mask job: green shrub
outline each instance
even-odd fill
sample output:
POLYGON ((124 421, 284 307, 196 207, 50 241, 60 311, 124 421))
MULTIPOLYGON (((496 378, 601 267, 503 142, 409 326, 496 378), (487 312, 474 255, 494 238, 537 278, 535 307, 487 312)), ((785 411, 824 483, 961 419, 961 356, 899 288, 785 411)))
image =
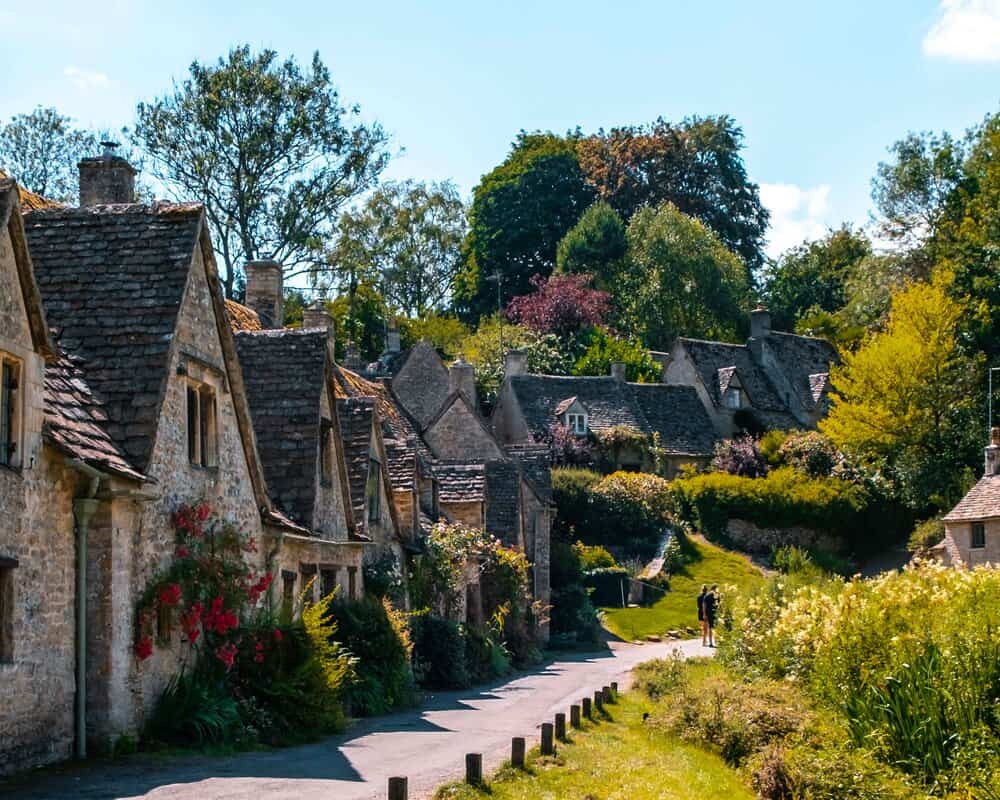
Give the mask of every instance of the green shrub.
POLYGON ((599 545, 586 545, 581 542, 576 542, 573 547, 578 556, 581 570, 586 572, 594 569, 615 567, 619 566, 614 558, 607 549, 599 545))
POLYGON ((421 685, 426 688, 433 689, 466 688, 472 684, 466 660, 466 639, 464 629, 453 621, 425 614, 412 618, 414 647, 413 651, 415 670, 421 685))
POLYGON ((622 607, 623 596, 627 600, 629 592, 629 574, 627 570, 621 567, 611 567, 592 570, 584 574, 584 585, 591 590, 591 602, 597 606, 607 606, 622 607))
POLYGON ((686 667, 683 656, 676 651, 665 659, 656 659, 641 663, 633 669, 633 690, 641 692, 653 700, 658 700, 672 693, 686 685, 686 667))
POLYGON ((795 468, 812 477, 829 477, 843 457, 829 438, 816 431, 792 432, 780 446, 777 453, 779 462, 795 468))
POLYGON ((926 554, 933 547, 943 541, 945 534, 945 528, 943 520, 939 518, 932 518, 919 523, 913 530, 908 541, 908 548, 910 552, 916 555, 926 554))
POLYGON ((157 703, 144 731, 145 738, 168 744, 203 746, 207 744, 235 743, 238 739, 243 725, 238 704, 227 685, 208 670, 196 668, 189 672, 181 672, 170 680, 157 703))
POLYGON ((602 476, 598 472, 587 469, 566 467, 553 469, 551 473, 553 497, 557 512, 553 527, 553 538, 561 538, 566 541, 571 541, 584 531, 591 527, 592 517, 590 492, 601 480, 602 476))
POLYGON ((630 538, 647 541, 654 546, 665 529, 671 508, 670 482, 653 474, 621 471, 605 477, 591 492, 594 504, 598 511, 602 537, 597 543, 615 543, 630 538))
POLYGON ((329 618, 337 626, 333 638, 357 661, 353 679, 347 688, 346 695, 353 709, 361 715, 375 715, 414 702, 414 689, 410 661, 412 648, 405 616, 393 608, 389 601, 371 597, 356 601, 334 600, 327 605, 329 618))
POLYGON ((588 590, 580 581, 552 591, 552 607, 550 611, 550 632, 552 638, 559 637, 559 641, 567 643, 593 643, 597 641, 600 633, 600 623, 588 590))

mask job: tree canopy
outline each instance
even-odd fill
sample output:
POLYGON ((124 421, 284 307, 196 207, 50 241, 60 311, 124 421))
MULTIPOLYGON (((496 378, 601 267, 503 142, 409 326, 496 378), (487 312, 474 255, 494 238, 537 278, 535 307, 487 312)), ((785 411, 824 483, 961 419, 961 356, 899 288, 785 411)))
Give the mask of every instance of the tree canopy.
POLYGON ((570 229, 557 247, 556 268, 560 273, 585 273, 593 275, 594 281, 598 288, 605 288, 611 284, 622 267, 622 261, 626 255, 628 244, 625 225, 616 211, 607 202, 599 201, 589 207, 574 227, 570 229))
POLYGON ((213 237, 227 271, 224 277, 227 294, 232 294, 236 274, 246 260, 273 258, 284 265, 287 277, 322 267, 321 247, 333 232, 340 210, 352 199, 373 186, 388 162, 387 135, 378 123, 361 124, 358 107, 344 105, 318 52, 304 71, 292 57, 280 62, 276 51, 265 49, 254 54, 248 45, 236 47, 214 64, 191 63, 189 77, 161 98, 137 106, 136 140, 150 156, 153 171, 175 195, 184 200, 198 199, 204 202, 213 237))

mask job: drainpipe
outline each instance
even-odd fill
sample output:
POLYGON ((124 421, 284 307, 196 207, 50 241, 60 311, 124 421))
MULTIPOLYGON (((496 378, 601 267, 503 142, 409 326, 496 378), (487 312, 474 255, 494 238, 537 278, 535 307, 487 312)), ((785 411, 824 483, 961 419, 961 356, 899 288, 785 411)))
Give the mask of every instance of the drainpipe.
POLYGON ((86 759, 86 650, 87 628, 87 547, 89 526, 100 502, 95 498, 102 478, 107 478, 104 474, 79 460, 68 460, 69 465, 90 479, 83 496, 74 498, 73 509, 77 535, 76 566, 76 626, 75 649, 76 665, 75 722, 75 756, 79 759, 86 759))

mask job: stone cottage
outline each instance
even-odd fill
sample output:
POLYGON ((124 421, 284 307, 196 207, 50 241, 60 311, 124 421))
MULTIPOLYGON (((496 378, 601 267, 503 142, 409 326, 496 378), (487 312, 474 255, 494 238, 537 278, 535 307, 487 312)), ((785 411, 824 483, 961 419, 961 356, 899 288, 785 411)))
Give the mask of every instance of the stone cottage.
MULTIPOLYGON (((661 452, 661 470, 669 477, 686 464, 704 464, 712 457, 716 432, 693 387, 630 383, 625 380, 624 364, 613 364, 610 376, 555 376, 526 374, 524 354, 516 351, 507 354, 505 373, 492 418, 493 428, 499 440, 513 445, 547 442, 555 426, 561 426, 574 435, 584 438, 594 434, 599 436, 617 427, 640 433, 648 443, 656 442, 661 452)), ((649 449, 629 446, 616 451, 613 455, 617 469, 651 471, 655 468, 649 449)))
POLYGON ((743 430, 755 432, 771 429, 813 428, 828 410, 829 367, 839 361, 836 349, 826 340, 771 330, 771 314, 762 306, 750 313, 751 336, 744 345, 677 337, 669 353, 653 353, 654 357, 664 365, 663 382, 669 385, 693 387, 710 418, 719 437, 729 438, 743 430))
POLYGON ((984 475, 956 506, 942 518, 945 524, 945 539, 933 552, 947 564, 970 566, 987 563, 1000 565, 1000 428, 994 427, 991 431, 991 442, 985 449, 985 464, 984 475))

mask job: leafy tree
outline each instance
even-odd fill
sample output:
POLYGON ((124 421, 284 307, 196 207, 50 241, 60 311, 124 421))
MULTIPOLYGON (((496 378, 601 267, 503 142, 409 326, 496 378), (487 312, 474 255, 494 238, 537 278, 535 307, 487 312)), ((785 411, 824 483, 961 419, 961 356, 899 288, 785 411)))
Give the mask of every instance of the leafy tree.
POLYGON ((495 271, 501 275, 500 302, 504 307, 512 297, 530 292, 530 279, 537 274, 547 277, 555 266, 557 245, 594 199, 593 190, 584 182, 573 141, 550 134, 521 132, 505 161, 486 175, 475 189, 469 215, 469 231, 464 245, 465 263, 456 294, 457 306, 470 320, 497 309, 497 285, 489 281, 495 271))
POLYGON ((343 360, 346 354, 346 344, 352 342, 358 346, 363 361, 369 363, 378 359, 385 349, 385 339, 388 320, 388 312, 383 298, 375 288, 367 283, 360 283, 353 300, 346 295, 339 296, 328 305, 328 309, 334 321, 335 353, 338 360, 343 360))
POLYGON ((609 376, 612 363, 620 362, 625 364, 626 379, 631 382, 656 383, 662 378, 662 366, 651 357, 647 349, 637 342, 617 337, 605 328, 594 328, 585 352, 577 361, 573 369, 573 375, 609 376))
POLYGON ((539 334, 552 333, 565 340, 585 328, 602 324, 609 311, 609 293, 590 288, 591 275, 587 274, 577 275, 554 275, 547 279, 537 275, 532 279, 533 293, 513 298, 507 308, 506 315, 512 322, 521 324, 539 334))
POLYGON ((321 243, 332 234, 340 210, 352 199, 373 186, 388 162, 387 136, 379 124, 365 125, 358 121, 359 107, 343 105, 318 52, 304 71, 292 57, 281 63, 273 49, 252 53, 248 44, 235 48, 213 66, 192 62, 188 78, 164 97, 138 105, 136 139, 150 156, 154 173, 180 198, 203 200, 216 245, 226 268, 225 290, 231 296, 236 274, 243 261, 268 257, 285 264, 287 278, 324 267, 319 252, 321 243))
POLYGON ((846 304, 845 286, 856 265, 872 253, 870 241, 862 232, 853 230, 846 224, 820 240, 802 243, 786 252, 780 257, 768 276, 766 286, 766 300, 776 328, 783 330, 792 330, 800 316, 806 311, 836 312, 846 304))
POLYGON ((44 108, 39 106, 30 113, 15 115, 0 129, 0 166, 26 188, 45 197, 62 202, 76 204, 79 194, 79 180, 78 163, 84 157, 98 154, 97 141, 93 134, 73 127, 71 118, 60 114, 55 108, 44 108))
POLYGON ((598 288, 605 288, 610 285, 621 268, 621 263, 626 254, 628 245, 625 226, 617 212, 607 202, 597 202, 587 209, 576 224, 559 243, 556 259, 556 269, 562 273, 591 273, 598 288))
POLYGON ((725 247, 718 237, 702 223, 684 214, 674 205, 666 203, 657 209, 644 208, 634 216, 628 227, 629 251, 628 270, 614 286, 615 302, 630 333, 640 338, 646 346, 655 349, 666 349, 677 335, 726 340, 734 339, 745 325, 745 309, 749 304, 749 288, 746 270, 742 261, 725 247))
POLYGON ((408 347, 422 340, 426 340, 432 343, 442 357, 446 359, 455 359, 462 351, 462 343, 470 334, 468 327, 455 317, 432 313, 416 319, 403 319, 399 321, 402 347, 408 347))
POLYGON ((975 362, 964 355, 959 342, 959 330, 966 308, 949 296, 947 285, 941 280, 932 283, 917 283, 894 295, 886 329, 871 336, 856 353, 844 353, 842 365, 831 370, 832 409, 820 426, 838 448, 870 465, 884 465, 899 482, 904 500, 916 510, 945 507, 960 496, 966 469, 974 460, 981 427, 975 422, 978 411, 975 362))
POLYGON ((669 201, 683 212, 698 219, 714 231, 725 246, 740 256, 751 271, 764 263, 763 248, 769 215, 761 203, 757 185, 749 180, 741 153, 743 138, 742 129, 728 116, 690 117, 675 125, 660 118, 651 125, 619 127, 581 140, 578 145, 581 167, 602 198, 606 200, 628 221, 643 206, 655 207, 669 201))
POLYGON ((446 182, 438 184, 407 181, 383 185, 374 192, 360 209, 344 213, 340 220, 340 234, 330 258, 333 269, 343 275, 353 271, 377 276, 387 301, 408 315, 419 316, 446 303, 450 296, 454 279, 459 267, 460 249, 465 233, 465 207, 453 184, 446 182))

